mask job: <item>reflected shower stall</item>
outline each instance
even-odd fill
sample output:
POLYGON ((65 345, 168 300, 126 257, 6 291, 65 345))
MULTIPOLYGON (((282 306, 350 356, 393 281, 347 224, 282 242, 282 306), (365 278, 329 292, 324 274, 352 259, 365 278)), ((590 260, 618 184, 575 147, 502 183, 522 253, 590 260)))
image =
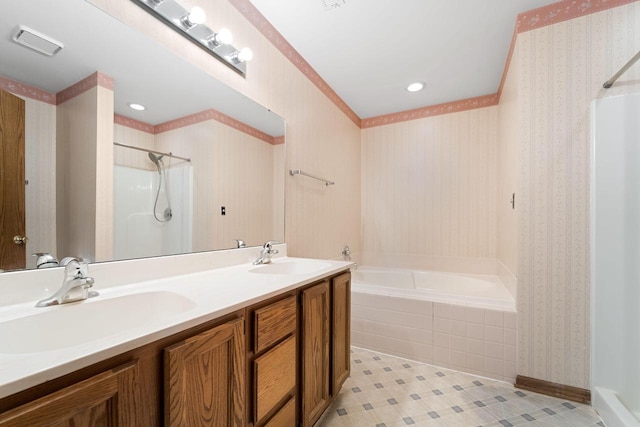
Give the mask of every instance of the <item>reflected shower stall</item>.
POLYGON ((608 427, 640 427, 640 146, 640 94, 609 97, 594 101, 592 127, 593 142, 592 147, 591 200, 592 266, 592 403, 608 427))
POLYGON ((124 259, 175 254, 190 252, 192 248, 192 167, 189 159, 158 151, 115 143, 114 188, 114 259, 124 259))

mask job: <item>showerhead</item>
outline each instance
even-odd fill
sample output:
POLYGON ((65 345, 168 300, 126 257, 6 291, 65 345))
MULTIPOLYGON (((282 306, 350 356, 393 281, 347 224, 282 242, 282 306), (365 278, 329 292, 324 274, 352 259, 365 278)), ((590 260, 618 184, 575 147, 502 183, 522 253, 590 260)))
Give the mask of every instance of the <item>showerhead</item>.
POLYGON ((157 155, 154 153, 150 151, 149 150, 148 155, 149 159, 155 164, 158 170, 158 173, 161 173, 161 166, 163 155, 157 155))
POLYGON ((153 163, 157 165, 159 164, 159 162, 163 157, 163 155, 158 155, 158 156, 154 153, 150 151, 149 153, 148 151, 148 156, 153 163))

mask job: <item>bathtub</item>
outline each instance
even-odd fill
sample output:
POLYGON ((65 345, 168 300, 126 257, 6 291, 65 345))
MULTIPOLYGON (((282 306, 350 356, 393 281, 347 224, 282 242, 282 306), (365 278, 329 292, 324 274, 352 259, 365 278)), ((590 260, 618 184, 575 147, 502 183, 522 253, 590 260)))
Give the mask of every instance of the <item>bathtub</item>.
POLYGON ((481 275, 466 275, 431 271, 396 269, 364 266, 352 271, 352 287, 357 292, 374 293, 389 296, 396 296, 437 302, 458 304, 476 307, 515 311, 515 302, 513 297, 508 291, 497 276, 481 275))
POLYGON ((481 376, 513 383, 516 375, 516 346, 517 324, 514 299, 497 276, 457 274, 443 272, 360 266, 352 272, 352 345, 481 376))

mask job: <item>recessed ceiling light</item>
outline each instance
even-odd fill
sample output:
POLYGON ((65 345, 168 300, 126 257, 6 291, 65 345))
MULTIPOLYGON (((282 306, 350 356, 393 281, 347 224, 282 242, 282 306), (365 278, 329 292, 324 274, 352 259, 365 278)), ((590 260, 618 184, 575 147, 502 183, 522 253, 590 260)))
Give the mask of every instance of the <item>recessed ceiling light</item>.
POLYGON ((135 103, 129 103, 127 104, 132 110, 142 111, 146 110, 146 107, 143 105, 135 103))
POLYGON ((426 84, 423 82, 413 82, 415 83, 411 83, 407 88, 407 91, 412 92, 416 92, 421 90, 425 88, 426 84))

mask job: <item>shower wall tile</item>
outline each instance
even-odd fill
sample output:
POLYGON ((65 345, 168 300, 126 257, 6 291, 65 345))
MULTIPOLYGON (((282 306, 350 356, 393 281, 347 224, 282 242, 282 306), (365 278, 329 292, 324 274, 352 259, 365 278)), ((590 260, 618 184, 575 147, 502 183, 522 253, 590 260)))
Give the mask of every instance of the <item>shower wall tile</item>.
POLYGON ((363 251, 371 253, 400 254, 415 258, 419 256, 435 261, 441 256, 442 265, 433 269, 445 269, 446 258, 496 258, 496 250, 497 117, 499 111, 496 106, 393 124, 362 130, 362 213, 363 251))
MULTIPOLYGON (((636 66, 627 71, 611 89, 602 89, 602 83, 607 80, 640 49, 640 3, 633 3, 519 34, 517 38, 517 54, 511 64, 508 77, 518 88, 498 108, 517 123, 518 188, 516 202, 518 217, 517 229, 518 279, 517 303, 518 311, 518 374, 548 381, 588 389, 590 385, 590 240, 590 126, 592 101, 597 98, 640 92, 640 69, 636 66)), ((514 319, 505 317, 505 325, 513 326, 514 319)))

